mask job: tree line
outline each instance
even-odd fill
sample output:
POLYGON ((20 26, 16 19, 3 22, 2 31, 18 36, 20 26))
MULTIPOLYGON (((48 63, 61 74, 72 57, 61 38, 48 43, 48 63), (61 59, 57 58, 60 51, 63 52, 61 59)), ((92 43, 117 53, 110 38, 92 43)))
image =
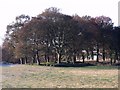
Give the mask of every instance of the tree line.
POLYGON ((39 65, 43 62, 49 63, 50 62, 59 64, 63 62, 68 63, 72 63, 74 64, 82 60, 83 63, 85 63, 85 59, 90 60, 94 60, 94 59, 96 55, 96 62, 101 62, 109 61, 111 64, 116 63, 120 61, 120 27, 115 27, 113 22, 111 18, 104 16, 93 17, 89 16, 85 16, 81 17, 78 15, 74 15, 72 16, 60 13, 58 8, 52 7, 47 9, 46 9, 40 14, 35 17, 30 17, 29 15, 25 15, 23 14, 15 18, 15 22, 11 23, 12 24, 7 25, 7 29, 4 41, 2 47, 2 60, 5 61, 13 63, 29 64, 33 64, 35 63, 39 65))

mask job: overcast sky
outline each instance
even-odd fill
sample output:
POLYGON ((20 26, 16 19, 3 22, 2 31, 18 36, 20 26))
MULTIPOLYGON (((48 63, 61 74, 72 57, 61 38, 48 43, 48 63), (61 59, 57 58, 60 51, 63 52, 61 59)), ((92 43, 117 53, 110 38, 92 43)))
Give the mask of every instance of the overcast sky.
POLYGON ((56 7, 60 9, 62 13, 70 15, 78 14, 80 16, 89 15, 93 17, 100 16, 102 15, 107 16, 111 18, 115 24, 116 27, 118 24, 118 1, 120 0, 0 0, 0 12, 1 10, 0 17, 0 46, 2 42, 2 38, 4 38, 4 36, 6 29, 6 25, 7 25, 13 21, 14 21, 15 17, 22 14, 33 16, 35 16, 39 14, 47 8, 52 7, 56 7))

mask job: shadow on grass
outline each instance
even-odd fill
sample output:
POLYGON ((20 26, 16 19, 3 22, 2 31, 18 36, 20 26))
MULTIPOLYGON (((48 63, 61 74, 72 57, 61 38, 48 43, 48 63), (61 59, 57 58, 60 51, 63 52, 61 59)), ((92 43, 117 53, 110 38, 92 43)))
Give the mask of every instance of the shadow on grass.
POLYGON ((92 66, 96 66, 96 65, 88 63, 74 63, 76 64, 68 63, 59 63, 61 64, 56 64, 53 66, 58 67, 81 67, 92 66))
POLYGON ((54 63, 55 64, 48 62, 50 63, 45 64, 47 63, 41 63, 40 66, 47 66, 60 67, 86 67, 100 69, 118 69, 118 67, 119 65, 114 64, 112 65, 108 63, 104 62, 106 63, 98 62, 84 62, 86 63, 79 62, 72 64, 74 63, 70 63, 62 62, 60 64, 54 63))
POLYGON ((71 63, 65 63, 63 62, 59 64, 55 63, 54 64, 52 63, 53 64, 49 63, 45 64, 47 63, 41 63, 40 66, 48 66, 61 67, 80 67, 93 66, 97 66, 95 64, 85 63, 73 63, 75 64, 71 63))

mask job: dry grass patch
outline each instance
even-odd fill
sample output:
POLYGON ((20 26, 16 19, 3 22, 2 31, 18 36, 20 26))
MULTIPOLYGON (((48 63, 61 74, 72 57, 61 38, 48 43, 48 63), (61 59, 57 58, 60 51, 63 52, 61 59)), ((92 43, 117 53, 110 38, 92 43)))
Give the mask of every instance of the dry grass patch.
POLYGON ((3 88, 13 88, 11 87, 18 88, 117 88, 118 86, 118 70, 116 69, 107 69, 109 70, 104 69, 100 69, 82 68, 70 68, 66 67, 62 68, 58 67, 52 67, 40 66, 22 65, 16 65, 18 66, 10 67, 3 67, 2 70, 2 80, 3 88))

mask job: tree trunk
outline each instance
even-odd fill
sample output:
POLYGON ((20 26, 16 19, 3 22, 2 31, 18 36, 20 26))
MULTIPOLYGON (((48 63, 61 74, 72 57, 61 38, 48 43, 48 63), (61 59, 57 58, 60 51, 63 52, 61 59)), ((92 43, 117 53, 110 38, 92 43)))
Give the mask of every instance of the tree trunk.
POLYGON ((118 61, 118 53, 116 49, 114 58, 114 62, 115 64, 117 59, 118 61))
POLYGON ((24 64, 26 64, 26 57, 24 60, 24 64))
POLYGON ((47 57, 46 52, 44 58, 47 63, 47 57))
POLYGON ((105 49, 103 45, 103 49, 102 56, 104 62, 105 60, 105 49))
POLYGON ((57 55, 58 54, 54 53, 54 63, 57 63, 57 55))
POLYGON ((32 58, 32 64, 36 63, 35 54, 32 58))
POLYGON ((82 54, 83 64, 85 62, 85 58, 84 54, 82 54))
POLYGON ((49 46, 47 48, 47 62, 49 62, 49 57, 50 53, 49 46))
POLYGON ((112 65, 112 61, 113 57, 112 56, 112 52, 110 51, 109 55, 110 61, 111 66, 112 65))
POLYGON ((95 61, 99 62, 99 45, 97 43, 97 60, 95 61))
POLYGON ((47 62, 49 62, 49 55, 47 53, 47 62))
POLYGON ((40 65, 39 53, 39 51, 37 51, 36 55, 37 65, 40 65))
POLYGON ((76 62, 76 55, 73 55, 73 64, 77 63, 76 62))
POLYGON ((57 63, 60 64, 61 62, 61 54, 59 53, 57 53, 57 59, 58 59, 57 63))
POLYGON ((112 58, 110 58, 110 62, 112 66, 112 58))
POLYGON ((114 57, 114 63, 116 63, 116 57, 114 57))
POLYGON ((27 64, 27 57, 25 55, 25 63, 23 64, 27 64))
POLYGON ((91 51, 91 55, 92 61, 94 59, 94 55, 93 50, 91 51))
POLYGON ((22 58, 19 59, 21 65, 23 63, 22 60, 22 58))
POLYGON ((48 62, 49 62, 49 55, 47 54, 45 54, 45 61, 48 62))
POLYGON ((88 49, 86 50, 87 54, 87 60, 89 60, 89 53, 88 49))

